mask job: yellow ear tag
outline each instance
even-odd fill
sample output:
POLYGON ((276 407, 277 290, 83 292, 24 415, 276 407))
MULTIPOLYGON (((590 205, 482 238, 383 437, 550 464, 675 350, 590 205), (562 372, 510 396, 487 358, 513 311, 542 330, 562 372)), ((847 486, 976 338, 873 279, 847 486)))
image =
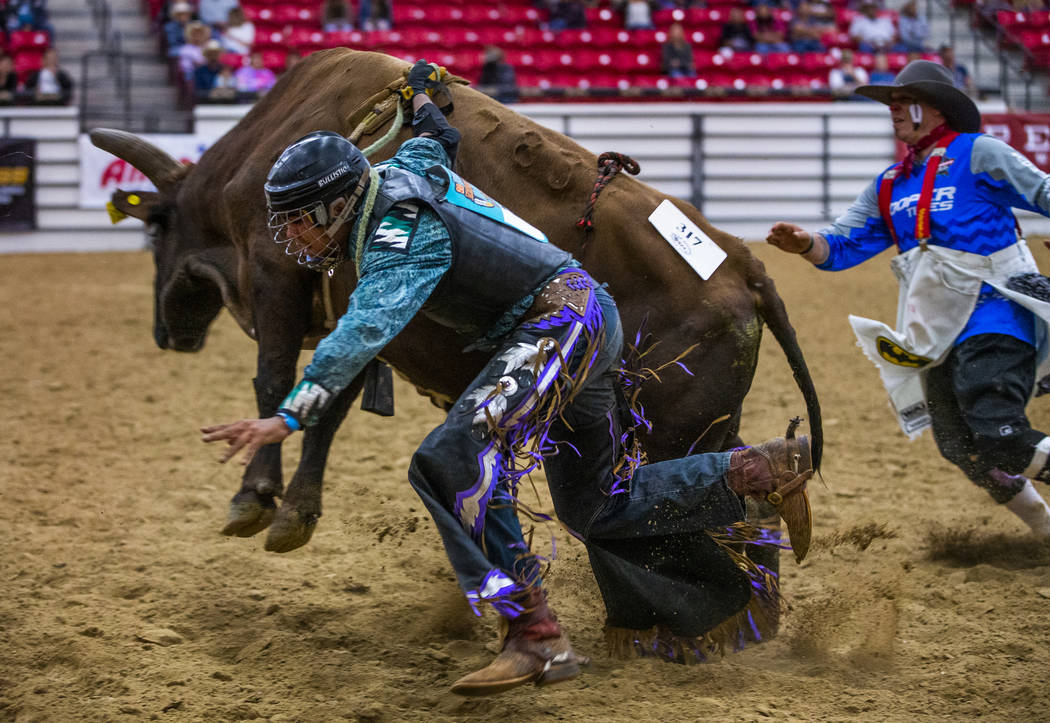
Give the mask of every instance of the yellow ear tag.
POLYGON ((116 207, 111 201, 106 203, 106 208, 110 218, 111 224, 115 224, 128 217, 127 215, 116 207))

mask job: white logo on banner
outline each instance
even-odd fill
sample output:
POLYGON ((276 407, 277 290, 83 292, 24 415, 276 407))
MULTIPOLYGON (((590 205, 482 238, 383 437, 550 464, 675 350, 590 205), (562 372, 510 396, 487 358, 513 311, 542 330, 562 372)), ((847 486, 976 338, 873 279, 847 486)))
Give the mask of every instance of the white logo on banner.
MULTIPOLYGON (((95 147, 85 133, 79 137, 80 168, 80 208, 104 208, 112 193, 116 189, 147 191, 155 190, 153 184, 139 171, 123 160, 95 147)), ((213 141, 190 134, 157 134, 139 136, 163 150, 181 162, 196 162, 213 141)))

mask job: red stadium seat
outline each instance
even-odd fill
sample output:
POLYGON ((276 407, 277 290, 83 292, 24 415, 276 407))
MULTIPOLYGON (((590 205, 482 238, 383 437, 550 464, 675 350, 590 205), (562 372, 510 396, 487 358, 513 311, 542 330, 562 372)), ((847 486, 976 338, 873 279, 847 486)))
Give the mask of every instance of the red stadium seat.
POLYGON ((295 49, 302 55, 306 55, 315 51, 328 47, 325 35, 321 30, 310 30, 303 27, 296 27, 288 35, 286 41, 288 46, 295 49))
POLYGON ((695 48, 713 48, 717 47, 719 36, 719 31, 712 29, 699 29, 694 29, 687 33, 687 38, 695 48))
POLYGON ((620 16, 608 7, 594 8, 596 7, 585 7, 585 13, 588 27, 614 26, 618 27, 622 25, 622 20, 620 16))
POLYGON ((327 48, 339 47, 364 48, 364 34, 359 31, 337 31, 324 34, 324 43, 327 48))
POLYGON ((393 25, 400 27, 425 22, 427 13, 424 8, 416 5, 410 5, 400 1, 392 3, 392 11, 393 25))
POLYGON ((431 4, 425 8, 426 18, 426 23, 431 26, 440 25, 463 25, 468 12, 465 12, 463 8, 456 6, 452 6, 437 4, 431 4))
POLYGON ((24 81, 26 77, 30 72, 38 70, 42 67, 42 52, 35 50, 23 50, 14 56, 14 69, 18 77, 24 81))
POLYGON ((285 69, 287 54, 284 50, 271 49, 262 51, 262 61, 264 66, 277 73, 281 72, 285 69))
POLYGON ((763 68, 764 57, 758 53, 735 53, 726 60, 725 67, 736 74, 750 74, 752 70, 763 68))
POLYGON ((270 32, 256 32, 255 39, 253 45, 253 50, 259 50, 264 51, 271 50, 280 50, 285 48, 286 42, 285 34, 280 31, 272 31, 270 32))
POLYGON ((501 16, 500 9, 493 6, 487 6, 479 4, 470 6, 465 10, 465 22, 469 24, 501 24, 506 22, 501 16))
POLYGON ((684 17, 684 11, 677 8, 672 9, 666 8, 662 8, 652 13, 653 24, 657 27, 666 27, 675 22, 681 22, 684 17))
POLYGON ((658 53, 643 51, 633 53, 633 62, 626 68, 620 69, 628 72, 643 73, 658 73, 660 69, 660 57, 658 53))
POLYGON ((40 31, 25 30, 23 31, 14 31, 9 34, 8 48, 13 54, 24 50, 43 50, 50 46, 50 42, 47 33, 40 31))
POLYGON ((1028 20, 1025 13, 1007 10, 1001 10, 996 13, 996 20, 998 24, 1006 30, 1011 31, 1026 26, 1028 20))
POLYGON ((583 73, 591 72, 597 70, 607 67, 611 64, 611 58, 609 53, 597 50, 581 49, 575 49, 572 54, 574 61, 573 65, 576 70, 583 73), (602 64, 601 59, 604 58, 606 62, 602 64))
POLYGON ((802 61, 801 66, 803 70, 808 72, 819 71, 826 71, 838 64, 836 58, 828 53, 814 52, 802 53, 802 61))
POLYGON ((890 70, 896 72, 903 68, 908 63, 908 57, 906 53, 888 53, 887 56, 888 63, 890 70))
POLYGON ((220 55, 220 61, 222 64, 235 70, 243 65, 245 61, 245 56, 239 53, 227 52, 220 55))
POLYGON ((274 7, 274 14, 275 20, 279 23, 295 26, 309 26, 311 29, 316 28, 320 28, 320 18, 319 7, 315 5, 298 5, 282 4, 274 7))
POLYGON ((536 72, 536 57, 534 51, 524 50, 507 50, 505 53, 505 58, 508 63, 515 68, 517 73, 520 69, 526 69, 532 72, 536 72))

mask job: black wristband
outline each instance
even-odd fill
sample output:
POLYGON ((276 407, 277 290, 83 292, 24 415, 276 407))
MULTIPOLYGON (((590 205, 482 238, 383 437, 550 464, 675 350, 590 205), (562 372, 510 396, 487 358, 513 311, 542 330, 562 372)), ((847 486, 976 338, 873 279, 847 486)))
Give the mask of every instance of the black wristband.
POLYGON ((807 247, 798 254, 804 255, 811 251, 814 245, 815 239, 815 235, 811 233, 810 236, 810 241, 807 247))

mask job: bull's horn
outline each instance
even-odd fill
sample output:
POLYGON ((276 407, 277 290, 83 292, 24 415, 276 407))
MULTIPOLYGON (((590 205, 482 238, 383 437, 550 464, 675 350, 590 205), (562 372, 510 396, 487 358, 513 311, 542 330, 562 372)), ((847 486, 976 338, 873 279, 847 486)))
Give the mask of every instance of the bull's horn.
POLYGON ((126 161, 140 171, 161 191, 171 190, 181 177, 184 166, 162 149, 131 133, 115 129, 97 128, 90 132, 89 136, 93 145, 126 161))

